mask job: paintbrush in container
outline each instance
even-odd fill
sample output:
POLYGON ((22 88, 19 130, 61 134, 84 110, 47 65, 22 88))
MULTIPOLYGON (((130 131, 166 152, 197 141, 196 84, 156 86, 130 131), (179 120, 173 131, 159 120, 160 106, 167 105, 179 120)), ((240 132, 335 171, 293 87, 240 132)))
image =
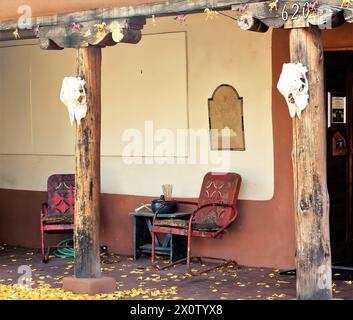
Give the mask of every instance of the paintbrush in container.
POLYGON ((165 184, 167 185, 162 185, 162 188, 165 200, 168 201, 172 200, 173 185, 171 184, 165 184))

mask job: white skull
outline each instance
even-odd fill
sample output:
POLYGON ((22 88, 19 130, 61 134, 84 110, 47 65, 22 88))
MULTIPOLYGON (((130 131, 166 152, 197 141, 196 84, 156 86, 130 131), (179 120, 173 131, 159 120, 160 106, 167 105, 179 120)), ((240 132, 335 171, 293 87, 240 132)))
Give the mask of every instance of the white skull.
POLYGON ((81 119, 85 117, 87 113, 88 108, 87 107, 87 101, 85 89, 85 81, 78 77, 65 77, 63 81, 62 86, 60 97, 61 101, 67 106, 69 113, 71 125, 73 125, 75 118, 79 127, 81 119))
POLYGON ((302 65, 301 63, 289 63, 283 65, 282 71, 277 87, 278 89, 285 98, 289 109, 290 115, 293 118, 297 114, 300 120, 301 116, 301 112, 305 109, 308 104, 309 97, 308 90, 308 81, 306 75, 308 71, 307 67, 302 65))

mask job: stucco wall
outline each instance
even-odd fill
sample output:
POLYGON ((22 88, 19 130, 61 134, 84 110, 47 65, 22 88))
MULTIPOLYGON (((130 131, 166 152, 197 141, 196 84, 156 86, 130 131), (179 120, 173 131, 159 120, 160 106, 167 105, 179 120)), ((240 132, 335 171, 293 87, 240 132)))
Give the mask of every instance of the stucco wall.
MULTIPOLYGON (((233 84, 244 99, 246 152, 232 152, 234 170, 240 171, 244 179, 242 199, 239 203, 239 217, 222 241, 193 239, 193 252, 212 256, 235 258, 240 264, 258 266, 292 267, 294 254, 294 233, 292 201, 292 186, 290 152, 291 146, 291 123, 284 101, 278 92, 271 90, 278 78, 282 64, 288 58, 287 33, 277 32, 271 49, 271 33, 263 34, 240 32, 232 20, 220 16, 217 20, 206 22, 203 15, 189 19, 186 26, 179 26, 170 18, 158 19, 156 27, 148 26, 143 33, 151 34, 171 31, 186 32, 187 92, 188 123, 190 127, 208 129, 207 101, 216 86, 222 83, 233 84)), ((2 140, 1 145, 10 148, 24 148, 20 150, 9 150, 0 157, 1 168, 0 211, 0 242, 35 247, 40 245, 38 209, 45 196, 45 180, 50 173, 73 171, 73 157, 65 153, 72 148, 73 132, 69 125, 67 111, 58 100, 61 78, 74 70, 74 54, 67 50, 63 52, 37 52, 38 48, 30 47, 30 55, 44 67, 40 71, 31 69, 32 74, 40 72, 36 82, 29 82, 10 73, 1 80, 1 86, 7 84, 7 89, 0 92, 3 96, 11 92, 14 83, 23 90, 11 96, 20 104, 13 103, 9 96, 7 100, 13 109, 23 105, 27 113, 22 122, 16 121, 16 111, 5 122, 3 112, 0 121, 6 128, 6 143, 2 140), (49 119, 43 115, 43 122, 37 120, 35 100, 40 110, 53 116, 49 119), (30 138, 23 143, 12 144, 7 135, 14 141, 30 138), (28 106, 28 99, 34 101, 28 106)), ((196 197, 206 167, 194 165, 189 167, 143 166, 136 170, 119 167, 119 157, 104 156, 102 160, 103 191, 111 194, 102 194, 101 228, 101 243, 107 244, 110 250, 122 254, 132 254, 132 220, 127 214, 142 203, 152 199, 137 195, 141 189, 144 194, 159 195, 161 182, 175 183, 177 197, 196 197)), ((103 151, 116 152, 114 131, 125 125, 119 119, 119 114, 129 113, 129 108, 114 102, 127 94, 114 88, 120 80, 120 70, 110 70, 124 59, 120 47, 104 50, 104 61, 110 55, 112 67, 103 63, 103 151)), ((152 94, 146 89, 144 98, 147 102, 157 96, 157 89, 153 87, 152 94)), ((128 96, 136 95, 133 82, 128 96)), ((175 76, 162 79, 172 84, 175 76)), ((182 95, 183 91, 177 90, 176 95, 182 95)), ((130 48, 138 51, 138 45, 130 48)), ((156 48, 156 57, 161 48, 156 48)), ((8 55, 8 64, 13 56, 8 55)), ((141 72, 138 62, 135 67, 141 72)), ((159 118, 153 113, 152 118, 159 118)))
MULTIPOLYGON (((274 177, 271 99, 272 80, 271 57, 271 32, 263 34, 241 32, 231 19, 221 16, 212 21, 206 21, 203 14, 188 17, 187 25, 179 25, 170 17, 157 20, 157 25, 153 26, 149 20, 144 32, 144 36, 140 45, 121 45, 103 50, 102 85, 102 191, 106 193, 155 196, 160 194, 162 183, 174 183, 174 195, 180 197, 197 197, 203 176, 206 172, 220 167, 212 160, 215 156, 221 160, 229 158, 230 162, 226 169, 239 172, 244 179, 239 198, 251 200, 269 200, 273 197, 274 177), (177 129, 206 130, 206 144, 196 151, 206 151, 207 163, 200 163, 200 156, 190 164, 193 150, 189 150, 190 144, 182 152, 166 159, 172 164, 158 164, 164 159, 150 159, 149 154, 141 160, 143 164, 127 165, 121 155, 127 143, 122 141, 124 131, 131 128, 140 130, 143 140, 150 138, 145 130, 145 120, 153 121, 154 130, 163 128, 170 129, 175 133, 177 129), (209 123, 207 102, 216 87, 224 83, 234 86, 244 101, 245 151, 220 152, 210 151, 207 131, 209 123)), ((46 190, 46 177, 54 172, 73 172, 74 130, 70 126, 66 107, 58 100, 63 76, 75 75, 75 50, 43 52, 35 45, 18 46, 20 43, 6 43, 0 50, 0 96, 0 188, 21 190, 42 191, 46 190)), ((155 152, 161 142, 154 141, 155 152)))

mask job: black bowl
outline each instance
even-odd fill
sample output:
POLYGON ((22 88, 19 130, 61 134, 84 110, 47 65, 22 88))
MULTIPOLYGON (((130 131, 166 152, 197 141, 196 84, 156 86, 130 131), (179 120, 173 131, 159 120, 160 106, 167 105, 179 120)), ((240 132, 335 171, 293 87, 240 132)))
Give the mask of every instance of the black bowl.
POLYGON ((169 214, 177 212, 178 209, 178 205, 176 201, 169 201, 163 200, 157 199, 159 200, 153 200, 151 203, 151 208, 154 214, 155 213, 156 213, 159 207, 160 208, 162 206, 164 207, 160 209, 159 213, 162 214, 169 214))

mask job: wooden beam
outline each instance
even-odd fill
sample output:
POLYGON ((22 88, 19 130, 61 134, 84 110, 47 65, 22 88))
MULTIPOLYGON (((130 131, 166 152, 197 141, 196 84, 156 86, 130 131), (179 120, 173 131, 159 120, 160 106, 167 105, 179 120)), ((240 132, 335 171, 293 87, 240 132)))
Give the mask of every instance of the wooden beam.
MULTIPOLYGON (((143 17, 138 19, 111 20, 101 23, 99 20, 78 24, 78 29, 76 29, 70 25, 61 25, 50 27, 40 27, 39 30, 38 35, 40 42, 45 44, 49 40, 58 48, 79 48, 91 46, 98 46, 102 47, 114 45, 118 43, 137 43, 142 39, 141 30, 146 21, 143 17)), ((45 45, 41 44, 41 48, 46 49, 45 45)), ((49 49, 53 49, 55 47, 49 47, 49 49)))
POLYGON ((268 31, 269 27, 263 23, 259 20, 251 16, 247 15, 241 15, 238 19, 238 24, 239 28, 243 30, 250 31, 260 32, 262 33, 268 31))
POLYGON ((349 23, 353 23, 353 8, 349 8, 352 10, 345 10, 344 12, 344 16, 345 20, 349 23))
POLYGON ((100 154, 101 132, 101 48, 97 47, 78 48, 77 57, 77 64, 78 70, 77 75, 86 81, 86 89, 88 108, 88 112, 86 116, 76 128, 76 181, 75 204, 75 231, 74 235, 75 245, 75 278, 98 278, 101 276, 100 261, 99 225, 100 209, 100 154))
POLYGON ((39 47, 44 50, 62 50, 65 48, 60 47, 53 41, 49 39, 43 38, 45 39, 39 39, 39 47))
POLYGON ((107 46, 112 46, 118 43, 128 43, 137 44, 141 39, 142 35, 141 31, 146 22, 146 18, 130 18, 132 19, 116 20, 110 20, 104 23, 105 27, 103 30, 98 30, 97 26, 102 23, 99 21, 90 21, 83 24, 79 24, 79 30, 77 30, 70 25, 60 25, 49 27, 40 27, 33 29, 28 29, 24 30, 16 29, 18 33, 18 38, 15 34, 15 30, 0 31, 0 41, 39 39, 40 47, 44 49, 52 50, 57 49, 86 47, 90 45, 97 45, 102 47, 107 46))
POLYGON ((36 38, 35 34, 33 30, 20 30, 19 32, 19 36, 20 36, 17 40, 14 34, 14 30, 7 30, 9 31, 4 31, 0 32, 0 41, 19 40, 25 40, 32 39, 36 38))
POLYGON ((323 28, 333 28, 345 22, 353 22, 352 13, 352 8, 342 8, 342 0, 329 0, 319 1, 314 5, 314 0, 310 1, 304 0, 286 0, 276 2, 272 0, 268 1, 260 1, 253 3, 232 5, 232 10, 236 11, 239 16, 246 15, 258 20, 270 27, 277 28, 285 28, 290 29, 308 27, 312 25, 319 26, 323 28))
MULTIPOLYGON (((164 2, 125 7, 96 9, 70 13, 47 16, 35 17, 31 18, 29 24, 34 28, 56 27, 65 26, 66 28, 74 23, 85 24, 94 21, 101 23, 108 21, 151 17, 152 15, 159 16, 165 16, 203 12, 205 8, 211 8, 217 10, 227 10, 231 9, 239 12, 240 9, 246 7, 246 12, 240 12, 252 17, 256 21, 260 21, 269 27, 278 28, 297 28, 320 24, 323 16, 331 20, 330 15, 336 15, 337 12, 343 12, 339 20, 342 24, 342 19, 348 22, 353 22, 352 7, 343 8, 341 5, 341 0, 327 0, 319 1, 319 5, 313 10, 304 12, 306 4, 311 4, 315 1, 299 0, 293 0, 279 1, 277 5, 274 9, 270 9, 270 6, 273 1, 241 0, 202 0, 196 1, 178 0, 173 2, 167 1, 164 2), (288 18, 284 19, 283 18, 288 14, 288 18)), ((18 25, 18 20, 12 20, 8 21, 0 21, 0 33, 3 31, 13 31, 22 27, 18 25)), ((263 26, 260 29, 255 31, 263 32, 263 26)), ((0 34, 0 41, 4 39, 0 34)), ((332 27, 336 26, 334 21, 332 27)))
MULTIPOLYGON (((89 10, 71 13, 53 15, 49 16, 33 17, 31 21, 32 26, 52 26, 65 24, 70 26, 73 22, 82 23, 94 20, 98 20, 102 22, 111 19, 124 19, 134 17, 150 17, 154 15, 158 16, 163 15, 176 15, 186 13, 201 12, 206 8, 211 8, 221 10, 230 9, 232 5, 246 3, 258 2, 254 0, 181 0, 177 0, 173 1, 167 1, 160 3, 156 3, 133 6, 129 6, 112 8, 106 8, 89 10)), ((9 21, 0 21, 0 30, 8 30, 18 28, 18 20, 11 20, 9 21)))
POLYGON ((329 200, 327 188, 326 155, 326 120, 324 86, 323 53, 321 32, 316 26, 304 29, 293 29, 290 33, 290 54, 292 63, 301 63, 308 68, 309 91, 310 97, 309 104, 302 114, 302 119, 294 118, 293 123, 293 150, 292 154, 294 177, 294 196, 296 235, 297 299, 332 299, 331 278, 331 258, 329 224, 329 200))

